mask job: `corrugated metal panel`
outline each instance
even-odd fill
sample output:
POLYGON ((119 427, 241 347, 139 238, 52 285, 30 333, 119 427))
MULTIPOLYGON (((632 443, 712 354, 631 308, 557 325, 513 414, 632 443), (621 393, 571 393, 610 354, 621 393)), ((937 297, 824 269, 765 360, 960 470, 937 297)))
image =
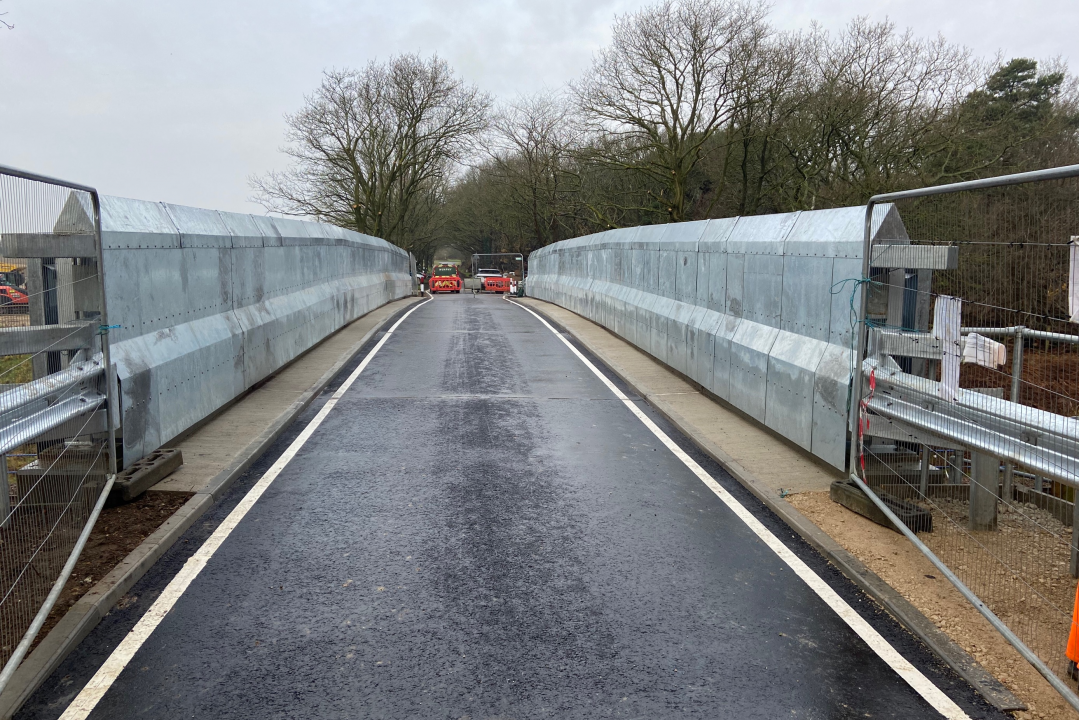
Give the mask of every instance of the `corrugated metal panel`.
POLYGON ((682 374, 690 376, 689 363, 691 355, 689 344, 689 326, 697 307, 674 299, 667 314, 666 333, 667 344, 666 355, 666 363, 682 374))

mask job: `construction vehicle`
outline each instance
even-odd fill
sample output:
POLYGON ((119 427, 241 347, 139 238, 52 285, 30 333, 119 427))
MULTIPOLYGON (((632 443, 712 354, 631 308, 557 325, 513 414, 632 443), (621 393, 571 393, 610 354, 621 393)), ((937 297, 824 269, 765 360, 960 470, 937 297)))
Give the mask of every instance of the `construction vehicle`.
POLYGON ((435 266, 432 270, 430 280, 430 291, 432 294, 438 292, 461 293, 462 281, 457 265, 443 263, 435 266))
POLYGON ((7 286, 15 288, 23 288, 25 285, 25 267, 8 263, 0 262, 0 286, 7 286))
POLYGON ((0 313, 4 314, 23 313, 29 313, 29 305, 28 296, 21 290, 9 285, 0 285, 0 313))

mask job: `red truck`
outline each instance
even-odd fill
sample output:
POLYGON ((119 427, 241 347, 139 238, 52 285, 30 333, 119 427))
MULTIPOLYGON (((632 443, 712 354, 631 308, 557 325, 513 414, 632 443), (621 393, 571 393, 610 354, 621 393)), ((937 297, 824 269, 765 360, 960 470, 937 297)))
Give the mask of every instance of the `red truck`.
POLYGON ((432 294, 438 292, 461 293, 462 281, 458 271, 457 266, 450 264, 441 264, 434 267, 431 273, 430 280, 430 290, 432 294))

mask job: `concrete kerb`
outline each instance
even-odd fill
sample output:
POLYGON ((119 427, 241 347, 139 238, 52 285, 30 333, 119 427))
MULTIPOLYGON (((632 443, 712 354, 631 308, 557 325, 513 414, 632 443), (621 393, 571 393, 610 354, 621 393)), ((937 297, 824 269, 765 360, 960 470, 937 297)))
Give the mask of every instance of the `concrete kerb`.
MULTIPOLYGON (((396 312, 377 323, 344 353, 328 370, 261 434, 245 447, 236 460, 211 479, 205 490, 198 492, 116 566, 85 595, 78 600, 19 667, 0 697, 0 719, 9 720, 52 673, 75 647, 88 635, 122 597, 149 569, 229 488, 277 439, 314 400, 333 379, 388 322, 396 317, 396 312)), ((410 298, 405 306, 418 302, 420 298, 410 298)))
POLYGON ((618 365, 601 350, 559 323, 539 307, 532 306, 554 326, 568 335, 594 355, 697 447, 716 462, 862 590, 881 605, 899 622, 917 637, 959 675, 969 683, 991 704, 1003 711, 1027 710, 1026 706, 968 653, 893 588, 790 504, 775 496, 772 490, 711 441, 660 397, 642 391, 631 377, 620 371, 618 365))

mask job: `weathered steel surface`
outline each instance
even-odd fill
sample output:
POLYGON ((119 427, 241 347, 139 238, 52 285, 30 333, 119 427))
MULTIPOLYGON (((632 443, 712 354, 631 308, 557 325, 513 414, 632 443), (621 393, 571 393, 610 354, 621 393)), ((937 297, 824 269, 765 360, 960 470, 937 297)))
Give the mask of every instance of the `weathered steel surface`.
MULTIPOLYGON (((852 336, 851 307, 859 302, 864 210, 859 207, 620 229, 557 243, 532 253, 529 259, 529 294, 564 306, 595 321, 699 383, 707 389, 838 468, 845 466, 848 426, 852 336)), ((899 245, 909 242, 901 218, 892 206, 881 206, 875 214, 873 235, 899 245)))
POLYGON ((91 258, 96 257, 96 242, 93 234, 72 234, 6 233, 0 240, 0 255, 7 258, 70 257, 91 258))
POLYGON ((49 351, 92 349, 97 329, 96 324, 84 323, 0 328, 0 346, 4 347, 6 352, 11 355, 22 354, 36 354, 49 351))
POLYGON ((949 270, 958 268, 958 246, 942 246, 899 244, 882 244, 875 247, 871 261, 871 267, 878 268, 908 268, 938 270, 949 270))

